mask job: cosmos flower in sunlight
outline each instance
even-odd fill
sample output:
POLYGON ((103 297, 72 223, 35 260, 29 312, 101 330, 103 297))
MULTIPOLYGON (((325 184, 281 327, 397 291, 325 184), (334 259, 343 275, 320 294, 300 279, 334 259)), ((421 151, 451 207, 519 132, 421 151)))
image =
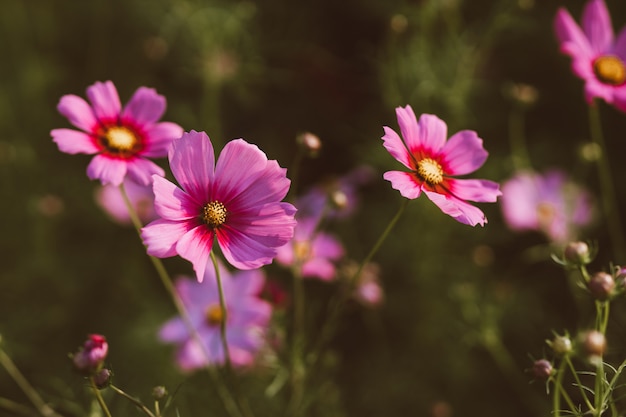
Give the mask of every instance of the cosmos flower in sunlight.
POLYGON ((593 206, 589 194, 584 190, 567 179, 562 172, 553 170, 542 175, 532 172, 521 172, 503 184, 503 194, 501 203, 504 219, 511 229, 520 231, 525 230, 534 230, 544 233, 551 242, 563 243, 575 239, 579 229, 589 224, 593 218, 593 206))
POLYGON ((150 223, 142 229, 142 237, 150 255, 158 257, 169 257, 178 255, 192 262, 198 281, 202 281, 215 237, 223 254, 230 264, 239 269, 253 269, 271 263, 279 248, 291 240, 296 222, 294 218, 296 210, 293 205, 280 201, 286 196, 291 182, 286 176, 286 169, 281 168, 275 160, 268 160, 265 154, 256 146, 239 139, 227 142, 216 164, 212 143, 206 133, 191 131, 172 143, 169 153, 170 168, 180 187, 161 177, 154 175, 155 208, 161 218, 150 223))
POLYGON ((428 114, 421 115, 418 121, 411 107, 407 105, 405 108, 397 107, 396 112, 403 139, 390 127, 384 126, 385 135, 382 137, 385 147, 393 157, 411 171, 387 171, 383 177, 391 183, 393 188, 400 191, 401 195, 409 199, 416 199, 423 193, 445 213, 462 223, 474 226, 478 224, 482 226, 488 221, 480 209, 465 202, 494 202, 501 195, 498 184, 489 180, 457 179, 450 176, 470 174, 480 168, 487 159, 488 153, 483 147, 482 141, 474 131, 464 130, 455 134, 447 140, 447 125, 436 116, 428 114))
POLYGON ((70 123, 83 131, 62 128, 52 130, 51 134, 60 151, 71 154, 95 154, 87 169, 87 174, 90 179, 99 179, 103 185, 110 184, 118 187, 127 176, 135 182, 146 185, 151 183, 153 174, 164 176, 164 170, 147 158, 164 157, 172 140, 181 136, 183 130, 179 125, 169 122, 158 122, 166 108, 166 100, 153 89, 145 87, 138 88, 123 109, 117 91, 112 81, 98 82, 87 88, 87 96, 92 105, 76 95, 66 95, 61 98, 57 108, 60 113, 68 119, 70 123))
MULTIPOLYGON (((108 214, 111 219, 120 224, 127 225, 131 225, 131 219, 126 205, 121 193, 120 188, 112 185, 107 185, 98 187, 95 193, 95 199, 98 205, 108 214)), ((154 194, 151 185, 141 185, 126 179, 123 183, 126 193, 140 220, 144 223, 150 222, 158 217, 154 208, 154 194)))
POLYGON ((572 58, 572 70, 579 77, 585 81, 585 98, 589 104, 595 98, 600 98, 626 112, 626 30, 622 29, 615 40, 610 16, 604 0, 590 0, 585 6, 582 16, 582 28, 576 23, 568 11, 563 8, 559 8, 554 22, 556 34, 560 43, 561 52, 568 55, 572 58))
MULTIPOLYGON (((176 317, 165 323, 159 332, 159 338, 164 342, 178 344, 176 360, 181 369, 188 371, 214 364, 222 364, 225 360, 220 331, 223 315, 220 305, 218 288, 213 265, 209 264, 204 275, 204 280, 200 283, 186 277, 180 277, 175 284, 176 290, 188 312, 190 320, 204 346, 200 345, 196 338, 192 336, 182 318, 176 317)), ((226 333, 230 360, 234 366, 243 366, 250 365, 254 362, 255 354, 265 345, 265 333, 271 317, 271 305, 259 297, 264 285, 265 279, 261 270, 238 271, 232 275, 220 264, 220 275, 222 282, 226 307, 226 333)))
POLYGON ((342 258, 344 254, 344 250, 342 246, 336 238, 329 234, 316 230, 317 223, 317 219, 313 218, 308 218, 299 220, 294 232, 294 237, 290 244, 285 245, 279 248, 276 259, 278 263, 288 266, 299 268, 300 274, 304 277, 316 277, 325 281, 329 281, 336 277, 336 268, 334 262, 342 258))

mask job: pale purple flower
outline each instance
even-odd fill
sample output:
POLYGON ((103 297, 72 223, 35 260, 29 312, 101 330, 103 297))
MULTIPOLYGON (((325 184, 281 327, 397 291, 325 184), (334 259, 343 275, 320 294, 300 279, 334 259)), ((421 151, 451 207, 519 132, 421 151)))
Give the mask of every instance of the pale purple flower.
MULTIPOLYGON (((191 323, 203 344, 199 344, 191 334, 182 318, 177 317, 170 320, 159 330, 159 339, 165 342, 177 344, 176 362, 183 370, 188 371, 216 364, 222 364, 225 360, 220 328, 223 319, 215 271, 211 263, 205 271, 204 280, 200 283, 190 278, 180 277, 175 284, 176 290, 188 312, 191 323)), ((234 366, 244 366, 253 364, 256 354, 265 344, 265 335, 271 316, 271 305, 259 297, 264 285, 265 278, 261 270, 238 271, 232 275, 220 264, 220 275, 222 282, 226 307, 226 336, 230 360, 234 366)))
POLYGON ((192 262, 198 281, 202 280, 215 238, 223 254, 230 264, 239 269, 253 269, 271 263, 279 247, 285 245, 292 237, 296 222, 294 218, 296 210, 291 204, 281 201, 288 192, 290 181, 286 176, 286 169, 281 168, 275 160, 268 160, 265 154, 256 146, 239 139, 227 142, 216 164, 212 143, 206 133, 191 131, 172 143, 169 153, 170 168, 180 187, 161 177, 154 175, 155 208, 161 218, 142 228, 142 237, 149 254, 160 258, 178 255, 192 262))
POLYGON ((579 77, 585 81, 585 98, 589 104, 595 98, 600 98, 626 112, 626 28, 623 28, 615 40, 610 14, 603 0, 591 0, 586 3, 582 16, 582 28, 576 23, 568 11, 563 8, 559 9, 555 18, 555 29, 560 45, 560 51, 572 57, 572 70, 579 77))
MULTIPOLYGON (((131 224, 131 219, 125 202, 122 196, 120 188, 112 185, 107 185, 98 187, 95 193, 95 199, 98 205, 108 214, 111 219, 120 224, 125 225, 131 224)), ((125 180, 123 185, 130 202, 139 218, 144 224, 158 218, 154 206, 154 194, 151 185, 141 185, 129 180, 125 180)))
POLYGON ((462 223, 474 226, 478 224, 482 226, 488 221, 480 209, 466 202, 494 202, 501 194, 498 184, 489 180, 459 179, 450 177, 472 173, 482 166, 487 159, 488 153, 483 147, 483 142, 474 131, 464 130, 447 139, 447 125, 435 115, 422 114, 418 122, 411 106, 404 107, 397 107, 396 112, 402 137, 389 127, 384 127, 385 134, 382 138, 385 147, 395 159, 402 163, 410 171, 387 171, 383 177, 407 199, 416 199, 423 193, 445 213, 462 223))
POLYGON ((317 223, 317 219, 313 218, 306 218, 298 221, 291 243, 283 246, 278 249, 276 261, 281 264, 292 267, 297 267, 303 277, 316 277, 325 281, 330 281, 336 277, 336 269, 335 262, 343 257, 344 253, 343 247, 337 239, 328 233, 316 230, 317 223))
POLYGON ((90 179, 99 179, 103 185, 110 184, 118 187, 126 177, 140 184, 149 185, 153 174, 164 176, 164 170, 147 158, 164 157, 172 140, 179 137, 184 130, 178 125, 170 122, 158 122, 166 108, 166 100, 153 89, 145 87, 138 88, 123 109, 117 91, 112 81, 98 82, 87 88, 87 96, 91 104, 76 95, 66 95, 61 98, 57 108, 60 113, 68 119, 70 123, 82 131, 65 128, 50 131, 54 141, 62 152, 73 154, 95 154, 87 169, 87 174, 90 179))
POLYGON ((513 230, 534 230, 544 233, 550 241, 562 243, 576 238, 579 229, 589 224, 593 219, 593 207, 590 195, 583 189, 566 178, 565 174, 559 171, 553 170, 542 175, 534 172, 521 172, 503 184, 503 195, 501 200, 503 215, 506 222, 513 230))

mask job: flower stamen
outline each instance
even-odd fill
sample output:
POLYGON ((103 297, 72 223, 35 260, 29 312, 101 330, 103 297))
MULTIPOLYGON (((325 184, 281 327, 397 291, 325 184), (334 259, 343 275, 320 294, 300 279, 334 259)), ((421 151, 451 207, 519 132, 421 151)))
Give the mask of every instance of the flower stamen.
POLYGON ((594 61, 593 66, 594 73, 599 80, 604 83, 616 86, 624 84, 626 81, 626 68, 624 62, 618 57, 610 55, 601 56, 594 61))
POLYGON ((223 203, 215 200, 208 203, 203 206, 201 217, 202 221, 208 226, 213 229, 216 229, 225 223, 227 215, 227 211, 223 203))
POLYGON ((425 158, 420 160, 417 164, 417 174, 421 179, 427 183, 432 186, 440 184, 443 180, 443 176, 444 172, 440 164, 436 160, 429 158, 425 158))
POLYGON ((137 134, 127 127, 121 126, 113 126, 105 129, 99 136, 100 143, 106 150, 110 154, 122 157, 129 157, 134 155, 142 149, 142 144, 137 134))
POLYGON ((205 317, 206 323, 210 326, 220 326, 224 319, 224 315, 221 307, 219 304, 215 304, 208 307, 205 312, 205 317))

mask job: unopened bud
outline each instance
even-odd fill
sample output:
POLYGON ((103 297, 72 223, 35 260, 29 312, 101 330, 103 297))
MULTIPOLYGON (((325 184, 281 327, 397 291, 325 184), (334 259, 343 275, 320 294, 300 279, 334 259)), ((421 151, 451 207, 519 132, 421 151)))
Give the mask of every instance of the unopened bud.
POLYGON ((532 372, 535 378, 541 380, 546 380, 550 378, 554 372, 552 363, 545 359, 541 359, 535 361, 532 368, 532 372))
POLYGON ((560 356, 569 354, 572 350, 572 343, 570 338, 566 336, 556 336, 553 340, 548 342, 552 349, 553 349, 554 353, 560 356))
POLYGON ((573 265, 585 265, 591 262, 592 258, 592 254, 588 244, 584 242, 580 241, 577 241, 568 243, 564 250, 564 257, 567 262, 573 265))
POLYGON ((103 368, 92 376, 95 384, 98 389, 103 389, 109 386, 113 375, 112 371, 107 368, 103 368))
POLYGON ((320 150, 322 146, 322 142, 318 136, 314 134, 309 132, 305 132, 297 137, 297 143, 309 152, 309 156, 315 157, 320 150))
POLYGON ((590 292, 594 298, 600 301, 604 301, 610 298, 612 294, 615 287, 615 282, 613 276, 605 272, 599 272, 592 275, 587 285, 590 292))
POLYGON ((340 209, 338 210, 345 209, 348 205, 348 198, 347 196, 343 191, 339 190, 335 190, 330 193, 330 201, 334 208, 340 209))
POLYGON ((92 374, 96 372, 101 368, 108 353, 108 344, 104 336, 96 334, 91 334, 77 353, 72 356, 73 363, 77 370, 88 374, 92 374))
POLYGON ((580 336, 582 353, 589 357, 600 357, 604 354, 606 347, 606 339, 603 333, 596 330, 592 330, 584 333, 580 336))
POLYGON ((164 386, 157 386, 153 388, 152 393, 153 398, 158 401, 163 399, 168 395, 168 391, 167 390, 164 386))

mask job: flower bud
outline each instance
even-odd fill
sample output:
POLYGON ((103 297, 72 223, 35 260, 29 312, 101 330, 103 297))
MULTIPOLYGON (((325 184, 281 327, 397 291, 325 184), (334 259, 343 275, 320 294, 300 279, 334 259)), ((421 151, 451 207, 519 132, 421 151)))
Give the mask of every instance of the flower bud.
POLYGON ((603 355, 606 348, 606 339, 603 333, 596 330, 592 330, 584 333, 580 336, 581 345, 581 353, 586 356, 591 357, 600 357, 603 355))
POLYGON ((163 399, 168 395, 168 391, 167 390, 164 386, 157 386, 153 388, 152 393, 153 398, 158 401, 163 399))
POLYGON ((112 371, 107 368, 103 368, 93 375, 93 379, 95 384, 98 389, 103 389, 109 386, 113 375, 112 371))
POLYGON ((96 334, 90 334, 82 347, 78 352, 73 355, 72 359, 73 363, 77 370, 89 374, 93 374, 101 369, 108 352, 108 344, 104 336, 96 334))
POLYGON ((599 272, 592 275, 587 285, 588 288, 591 294, 595 299, 600 301, 604 301, 610 298, 612 294, 615 287, 615 282, 613 276, 605 272, 599 272))
POLYGON ((541 359, 534 361, 532 369, 532 373, 536 379, 541 380, 546 380, 550 378, 554 372, 554 369, 552 363, 545 359, 541 359))
POLYGON ((322 142, 318 136, 314 134, 309 132, 305 132, 297 137, 296 141, 303 149, 307 151, 309 156, 313 157, 317 156, 317 154, 320 150, 322 146, 322 142))
POLYGON ((590 263, 592 259, 592 254, 588 244, 584 242, 580 241, 575 241, 567 244, 564 250, 564 260, 573 265, 585 265, 590 263))
POLYGON ((551 347, 556 355, 560 356, 569 354, 572 350, 572 343, 570 338, 566 336, 559 336, 557 335, 552 341, 548 341, 548 343, 551 347))

